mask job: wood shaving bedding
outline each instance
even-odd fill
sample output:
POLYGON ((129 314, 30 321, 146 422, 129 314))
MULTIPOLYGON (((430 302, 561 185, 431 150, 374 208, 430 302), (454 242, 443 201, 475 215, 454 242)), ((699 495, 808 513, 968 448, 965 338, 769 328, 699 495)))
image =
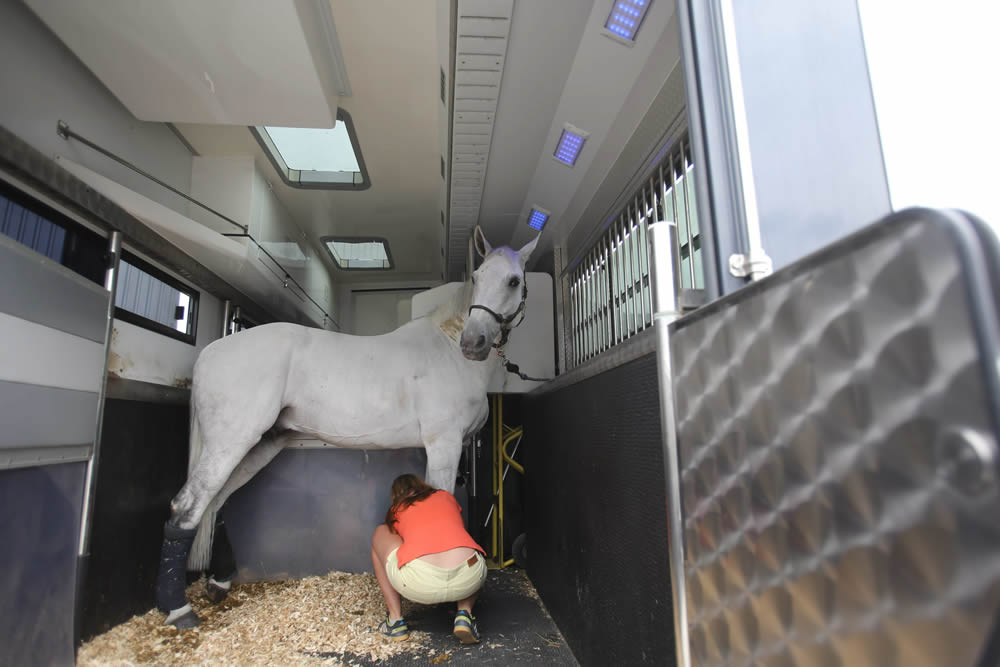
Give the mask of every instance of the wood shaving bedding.
MULTIPOLYGON (((401 653, 426 654, 428 633, 411 630, 407 642, 391 642, 376 630, 385 615, 385 606, 374 575, 332 572, 325 576, 298 580, 234 585, 228 598, 218 605, 211 605, 204 597, 205 578, 188 587, 187 596, 202 623, 193 630, 180 631, 164 624, 164 615, 155 609, 115 627, 83 644, 78 653, 78 666, 116 667, 128 665, 275 665, 344 664, 331 654, 367 656, 372 660, 382 660, 401 653)), ((404 617, 409 611, 410 602, 403 600, 404 617)))

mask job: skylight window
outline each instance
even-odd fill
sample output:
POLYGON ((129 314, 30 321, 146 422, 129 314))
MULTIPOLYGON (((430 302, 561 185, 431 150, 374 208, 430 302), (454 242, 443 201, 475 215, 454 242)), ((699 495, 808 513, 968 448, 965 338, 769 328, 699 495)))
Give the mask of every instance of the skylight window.
POLYGON ((628 45, 632 45, 652 0, 614 0, 609 16, 604 25, 604 33, 609 36, 628 45))
POLYGON ((538 231, 542 231, 550 216, 549 212, 534 206, 531 210, 527 220, 529 227, 538 231))
POLYGON ((323 237, 321 241, 330 253, 338 267, 345 270, 388 270, 393 268, 393 264, 387 241, 377 238, 333 237, 323 237))
POLYGON ((585 142, 588 135, 589 134, 568 124, 564 128, 561 134, 553 155, 556 160, 568 166, 574 166, 585 142))
POLYGON ((264 128, 289 168, 302 171, 317 171, 343 173, 359 171, 359 165, 344 123, 339 123, 332 129, 273 127, 264 128))
POLYGON ((366 189, 370 184, 350 115, 339 109, 336 126, 331 129, 274 127, 270 126, 250 128, 252 132, 281 178, 290 187, 321 189, 366 189))

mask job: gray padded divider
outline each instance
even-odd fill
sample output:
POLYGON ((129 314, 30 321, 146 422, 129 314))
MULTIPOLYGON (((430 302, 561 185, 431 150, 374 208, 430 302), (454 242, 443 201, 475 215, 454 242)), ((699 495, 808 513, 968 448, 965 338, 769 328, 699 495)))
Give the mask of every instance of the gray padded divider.
POLYGON ((0 312, 85 338, 103 344, 106 336, 108 297, 107 291, 70 270, 5 236, 0 234, 0 283, 5 287, 0 292, 0 312))
POLYGON ((677 323, 671 352, 674 360, 691 652, 696 665, 975 665, 990 640, 1000 602, 1000 502, 996 462, 996 310, 987 272, 990 256, 974 242, 976 229, 960 216, 911 211, 677 323))
POLYGON ((5 425, 0 431, 0 450, 18 447, 43 447, 84 444, 89 445, 93 443, 97 416, 98 396, 97 392, 87 392, 11 382, 0 381, 0 424, 5 425))

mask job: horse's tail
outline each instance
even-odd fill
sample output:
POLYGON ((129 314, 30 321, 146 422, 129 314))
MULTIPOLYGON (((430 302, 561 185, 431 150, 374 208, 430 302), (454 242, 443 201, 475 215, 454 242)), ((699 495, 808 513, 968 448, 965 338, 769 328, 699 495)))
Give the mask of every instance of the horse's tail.
MULTIPOLYGON (((210 502, 201 520, 189 554, 188 563, 188 570, 195 571, 202 571, 209 567, 211 556, 216 513, 213 508, 213 503, 210 502)), ((190 477, 201 455, 202 443, 198 418, 195 401, 191 400, 188 478, 190 477)))

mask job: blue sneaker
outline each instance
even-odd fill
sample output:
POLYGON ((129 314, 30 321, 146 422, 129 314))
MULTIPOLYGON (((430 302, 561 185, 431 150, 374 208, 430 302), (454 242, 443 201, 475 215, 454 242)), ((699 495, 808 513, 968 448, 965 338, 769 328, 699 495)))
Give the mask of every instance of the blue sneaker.
POLYGON ((408 627, 404 619, 401 618, 394 623, 390 624, 388 617, 379 624, 378 629, 384 636, 393 641, 402 641, 408 639, 408 627))
POLYGON ((466 610, 459 610, 455 616, 453 634, 460 639, 462 644, 468 644, 479 643, 480 639, 475 619, 466 610))

